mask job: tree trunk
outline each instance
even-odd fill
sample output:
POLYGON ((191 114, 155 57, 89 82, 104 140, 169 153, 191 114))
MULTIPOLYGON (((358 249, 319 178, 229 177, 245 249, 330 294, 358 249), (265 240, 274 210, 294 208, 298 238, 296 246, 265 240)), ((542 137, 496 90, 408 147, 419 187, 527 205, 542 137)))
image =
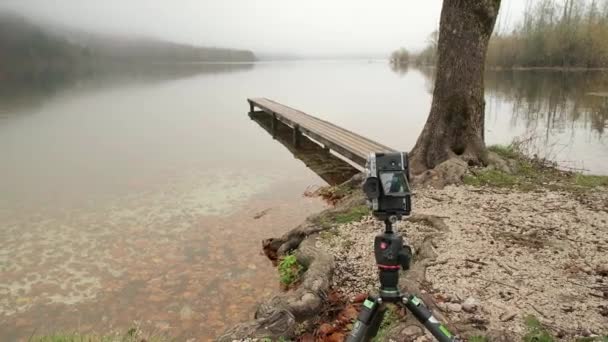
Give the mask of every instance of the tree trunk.
POLYGON ((466 161, 471 165, 485 164, 484 121, 485 102, 484 97, 484 71, 487 48, 496 20, 501 0, 444 0, 441 14, 435 86, 430 114, 410 157, 414 174, 419 174, 449 159, 457 157, 466 161))

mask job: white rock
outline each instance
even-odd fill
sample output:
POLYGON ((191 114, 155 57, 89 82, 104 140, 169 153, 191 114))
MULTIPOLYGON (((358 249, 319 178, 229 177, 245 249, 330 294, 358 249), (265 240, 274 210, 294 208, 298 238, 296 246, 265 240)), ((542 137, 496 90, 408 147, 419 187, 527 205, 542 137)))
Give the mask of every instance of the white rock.
POLYGON ((479 305, 478 301, 474 298, 472 297, 468 297, 464 302, 462 305, 463 312, 464 311, 468 313, 473 313, 477 311, 479 305))
POLYGON ((448 303, 447 305, 447 309, 452 312, 461 312, 462 310, 462 306, 460 304, 454 303, 448 303))

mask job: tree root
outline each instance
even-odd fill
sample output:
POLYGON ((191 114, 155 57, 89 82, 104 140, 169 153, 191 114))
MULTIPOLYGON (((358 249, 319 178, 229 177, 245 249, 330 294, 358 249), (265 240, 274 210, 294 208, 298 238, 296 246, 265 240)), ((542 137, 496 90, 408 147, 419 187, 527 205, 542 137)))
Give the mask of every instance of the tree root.
POLYGON ((417 186, 430 186, 436 188, 442 188, 448 185, 462 183, 462 180, 468 168, 468 164, 459 157, 454 157, 443 162, 432 169, 427 170, 419 174, 412 176, 413 184, 417 186))
MULTIPOLYGON (((297 289, 276 295, 258 306, 253 320, 239 324, 228 330, 218 337, 218 341, 230 341, 248 338, 270 338, 274 340, 281 337, 294 338, 297 323, 316 316, 321 309, 329 290, 335 267, 333 256, 327 252, 316 247, 316 236, 319 232, 332 228, 335 217, 348 212, 354 208, 365 203, 362 194, 354 193, 335 207, 324 211, 307 219, 304 223, 288 232, 281 237, 268 239, 263 241, 263 247, 265 254, 272 260, 276 260, 293 250, 297 260, 306 270, 297 289)), ((359 186, 361 178, 356 176, 341 186, 353 189, 359 186)))
POLYGON ((294 291, 280 294, 261 304, 259 306, 252 321, 241 323, 228 330, 218 338, 218 341, 231 341, 246 338, 270 338, 274 340, 280 337, 293 338, 295 334, 295 330, 297 323, 316 315, 321 308, 330 286, 335 266, 333 258, 329 253, 315 247, 315 236, 310 236, 302 241, 295 253, 297 260, 308 270, 304 273, 302 282, 298 288, 294 291))
POLYGON ((274 261, 291 251, 297 249, 303 240, 310 235, 315 234, 333 227, 333 219, 337 216, 348 212, 353 208, 365 204, 365 200, 361 194, 353 194, 335 207, 324 211, 307 219, 304 223, 289 231, 279 238, 273 238, 267 239, 262 242, 264 252, 268 258, 274 261))

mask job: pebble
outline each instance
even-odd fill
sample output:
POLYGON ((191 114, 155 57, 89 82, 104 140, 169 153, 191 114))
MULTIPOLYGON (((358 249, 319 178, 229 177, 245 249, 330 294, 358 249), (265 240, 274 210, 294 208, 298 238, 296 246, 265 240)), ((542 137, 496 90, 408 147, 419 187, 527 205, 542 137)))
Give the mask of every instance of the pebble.
POLYGON ((464 302, 462 305, 462 310, 468 313, 473 313, 477 311, 478 307, 478 302, 475 298, 471 297, 468 297, 464 302))
POLYGON ((189 320, 192 318, 193 312, 189 305, 184 305, 180 311, 180 318, 183 320, 189 320))
POLYGON ((596 271, 599 276, 606 277, 608 276, 608 264, 603 264, 605 265, 601 265, 597 266, 596 271))
POLYGON ((406 337, 410 340, 419 336, 423 335, 424 333, 420 327, 413 325, 412 325, 405 328, 401 331, 401 336, 406 337))
POLYGON ((448 303, 447 306, 448 311, 453 312, 460 312, 464 309, 463 308, 461 304, 453 303, 448 303))

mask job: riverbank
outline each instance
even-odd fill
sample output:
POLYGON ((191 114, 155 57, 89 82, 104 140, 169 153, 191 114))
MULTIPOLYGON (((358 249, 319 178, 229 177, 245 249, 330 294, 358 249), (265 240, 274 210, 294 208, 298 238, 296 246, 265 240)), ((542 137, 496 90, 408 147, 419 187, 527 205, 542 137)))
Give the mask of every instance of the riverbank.
MULTIPOLYGON (((541 190, 529 192, 463 185, 447 187, 441 190, 423 189, 416 192, 414 202, 416 215, 431 215, 442 218, 448 229, 441 238, 433 238, 433 248, 437 257, 429 263, 421 291, 446 318, 452 328, 465 337, 480 336, 507 336, 511 340, 521 340, 528 332, 526 320, 529 315, 535 316, 556 338, 570 339, 608 334, 608 268, 607 209, 593 206, 599 203, 608 203, 608 192, 600 191, 587 194, 582 198, 563 191, 541 190)), ((377 275, 373 254, 373 239, 383 226, 369 215, 359 221, 342 225, 317 238, 317 245, 328 250, 336 258, 336 272, 332 281, 333 289, 351 300, 363 293, 376 290, 377 275)), ((419 246, 437 231, 425 222, 404 221, 397 224, 397 229, 405 235, 412 246, 419 246)), ((412 331, 394 321, 395 327, 388 334, 402 341, 404 331, 412 331)))
MULTIPOLYGON (((465 184, 447 186, 442 189, 417 188, 413 196, 414 215, 396 225, 414 248, 415 257, 412 269, 403 274, 400 285, 409 292, 417 293, 450 328, 466 339, 474 341, 520 341, 587 340, 602 340, 608 333, 608 249, 608 181, 606 177, 584 176, 558 170, 546 163, 521 157, 509 149, 495 147, 493 156, 503 156, 502 161, 489 168, 468 170, 463 179, 465 184)), ((315 249, 315 255, 330 255, 333 270, 321 304, 315 307, 315 314, 298 322, 292 336, 284 337, 307 341, 341 341, 349 331, 365 293, 376 291, 377 275, 373 254, 373 238, 383 227, 367 213, 361 213, 361 195, 352 186, 343 200, 336 205, 337 215, 330 210, 307 221, 320 223, 320 227, 306 236, 288 233, 280 239, 283 252, 301 243, 308 250, 315 249)), ((390 309, 379 334, 379 340, 432 340, 410 317, 401 311, 390 309)), ((283 309, 290 311, 290 293, 301 290, 296 283, 291 290, 278 296, 286 300, 273 303, 288 303, 283 309)), ((264 316, 256 315, 258 324, 263 324, 264 316)), ((295 250, 296 260, 302 251, 300 247, 295 250)), ((307 271, 300 276, 309 282, 307 271)))

